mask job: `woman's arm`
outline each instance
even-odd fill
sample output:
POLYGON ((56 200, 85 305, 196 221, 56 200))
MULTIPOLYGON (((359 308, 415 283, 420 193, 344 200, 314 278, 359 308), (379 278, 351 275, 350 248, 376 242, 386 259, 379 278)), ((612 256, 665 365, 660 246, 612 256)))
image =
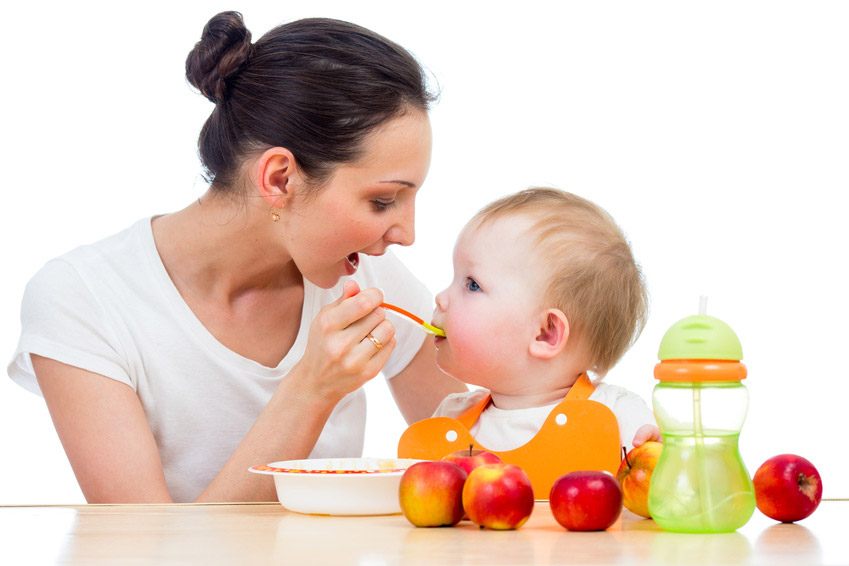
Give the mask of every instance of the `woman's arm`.
POLYGON ((296 366, 281 383, 245 437, 217 475, 198 497, 197 501, 276 501, 277 499, 272 476, 247 473, 248 468, 258 463, 308 458, 339 398, 312 393, 312 389, 302 384, 311 376, 304 374, 302 367, 296 366))
POLYGON ((59 438, 65 450, 83 494, 89 503, 145 503, 170 502, 160 458, 152 433, 137 395, 128 385, 100 375, 32 354, 32 364, 59 438))
MULTIPOLYGON (((83 493, 89 503, 171 503, 157 446, 138 397, 129 386, 109 378, 46 358, 32 355, 33 367, 56 429, 83 493)), ((324 401, 293 389, 292 384, 300 381, 290 373, 291 379, 284 380, 245 438, 216 477, 198 497, 197 501, 276 501, 273 482, 270 477, 247 473, 248 468, 256 463, 308 457, 333 407, 324 401)))
MULTIPOLYGON (((394 330, 379 307, 383 295, 375 289, 360 293, 357 285, 349 281, 341 298, 323 309, 310 327, 310 336, 305 354, 280 384, 248 433, 217 475, 198 497, 197 501, 275 501, 276 497, 272 478, 246 472, 255 463, 308 457, 333 409, 342 397, 361 386, 380 371, 395 346, 394 330), (363 337, 371 331, 385 344, 380 350, 363 337)), ((84 495, 89 502, 170 502, 161 460, 147 419, 137 395, 129 386, 101 375, 32 354, 34 369, 56 429, 84 495)))
POLYGON ((436 351, 432 339, 427 338, 416 355, 404 370, 388 380, 391 392, 408 425, 420 420, 431 417, 439 404, 447 395, 469 390, 465 384, 442 372, 436 364, 435 357, 436 351))

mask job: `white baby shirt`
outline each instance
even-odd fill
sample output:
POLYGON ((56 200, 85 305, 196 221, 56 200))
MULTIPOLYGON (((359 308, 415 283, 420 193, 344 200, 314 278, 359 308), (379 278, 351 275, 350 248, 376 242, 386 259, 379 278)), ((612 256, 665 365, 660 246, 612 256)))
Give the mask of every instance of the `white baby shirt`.
MULTIPOLYGON (((559 402, 546 406, 508 410, 500 409, 491 404, 482 412, 478 420, 469 431, 482 447, 499 452, 512 450, 525 444, 537 434, 547 418, 559 402)), ((620 442, 630 450, 635 433, 641 427, 646 424, 656 425, 654 417, 643 399, 639 396, 622 387, 601 382, 595 385, 595 390, 589 399, 603 404, 612 410, 619 424, 620 442)), ((477 389, 472 391, 448 395, 437 408, 433 416, 437 417, 442 416, 456 418, 487 396, 489 392, 484 389, 477 389)))

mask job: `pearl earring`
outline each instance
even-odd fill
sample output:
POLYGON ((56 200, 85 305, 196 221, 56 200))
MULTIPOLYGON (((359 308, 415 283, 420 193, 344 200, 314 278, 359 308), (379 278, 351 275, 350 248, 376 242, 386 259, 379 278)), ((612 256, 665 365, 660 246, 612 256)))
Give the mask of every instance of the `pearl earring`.
POLYGON ((276 222, 280 220, 280 216, 276 210, 272 210, 271 214, 271 218, 273 222, 276 222))

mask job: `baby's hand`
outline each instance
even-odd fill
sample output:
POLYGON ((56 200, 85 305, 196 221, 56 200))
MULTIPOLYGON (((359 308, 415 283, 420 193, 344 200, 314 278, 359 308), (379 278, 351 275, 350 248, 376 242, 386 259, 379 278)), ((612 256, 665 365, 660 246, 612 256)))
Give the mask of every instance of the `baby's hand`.
POLYGON ((633 441, 633 446, 638 447, 648 441, 653 441, 662 442, 662 437, 658 427, 646 424, 639 428, 635 434, 633 441))

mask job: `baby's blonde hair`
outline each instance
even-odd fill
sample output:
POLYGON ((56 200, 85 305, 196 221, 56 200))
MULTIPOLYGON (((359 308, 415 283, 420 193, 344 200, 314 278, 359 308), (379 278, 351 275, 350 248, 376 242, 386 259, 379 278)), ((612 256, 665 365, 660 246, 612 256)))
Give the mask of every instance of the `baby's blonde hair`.
POLYGON ((599 380, 612 368, 637 339, 645 325, 648 308, 648 297, 643 275, 633 256, 629 243, 622 231, 610 215, 599 206, 579 196, 553 188, 530 188, 497 200, 485 207, 471 220, 479 226, 496 219, 511 215, 523 215, 535 221, 528 234, 533 237, 543 265, 548 266, 548 285, 543 299, 545 307, 562 309, 569 321, 570 334, 581 342, 592 365, 588 368, 599 380))

